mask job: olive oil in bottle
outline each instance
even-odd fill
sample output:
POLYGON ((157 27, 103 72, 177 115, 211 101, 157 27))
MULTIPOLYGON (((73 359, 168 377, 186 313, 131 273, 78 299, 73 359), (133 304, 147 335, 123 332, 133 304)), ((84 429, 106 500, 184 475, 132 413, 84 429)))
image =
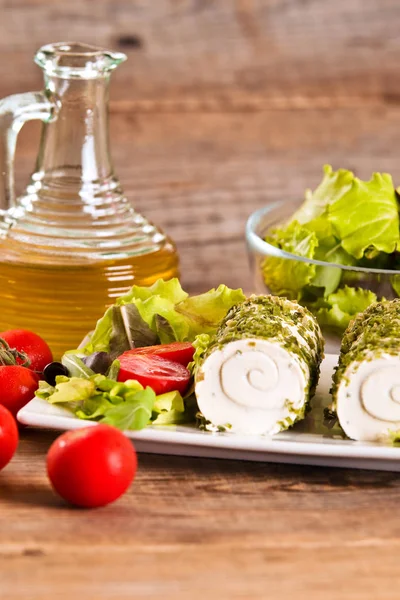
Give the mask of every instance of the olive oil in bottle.
POLYGON ((0 331, 17 328, 29 329, 41 335, 51 347, 54 357, 59 359, 65 351, 76 348, 88 333, 94 329, 97 320, 101 317, 108 306, 114 303, 117 297, 125 293, 134 285, 151 285, 159 278, 170 279, 178 274, 177 256, 173 244, 167 243, 161 250, 131 259, 121 259, 90 264, 60 265, 14 262, 0 263, 0 331))

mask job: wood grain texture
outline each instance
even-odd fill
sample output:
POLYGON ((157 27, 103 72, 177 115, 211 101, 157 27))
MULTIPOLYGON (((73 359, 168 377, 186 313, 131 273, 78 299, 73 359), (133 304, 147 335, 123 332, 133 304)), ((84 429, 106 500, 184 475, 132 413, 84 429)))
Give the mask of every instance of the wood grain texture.
POLYGON ((0 597, 40 599, 82 597, 99 600, 111 598, 213 598, 285 598, 316 599, 358 598, 376 600, 396 599, 400 577, 397 569, 400 547, 398 511, 399 479, 395 474, 273 465, 204 459, 141 455, 138 474, 130 492, 113 506, 90 512, 69 509, 52 494, 44 473, 45 452, 56 434, 26 431, 17 457, 0 476, 1 495, 0 506, 0 597))
POLYGON ((158 0, 154 3, 138 0, 68 0, 0 0, 1 95, 41 88, 40 70, 32 64, 33 53, 47 42, 67 40, 83 41, 126 51, 130 61, 116 72, 113 96, 115 102, 131 103, 144 110, 165 110, 177 105, 190 110, 235 110, 244 106, 256 109, 272 103, 295 105, 361 103, 373 101, 396 103, 400 96, 398 69, 400 58, 400 40, 398 33, 400 6, 396 0, 265 0, 158 0))
MULTIPOLYGON (((222 283, 252 291, 244 238, 244 221, 253 210, 275 200, 301 198, 305 189, 319 183, 323 163, 353 169, 365 179, 374 171, 388 171, 400 185, 398 135, 400 130, 399 35, 400 4, 394 0, 226 0, 158 0, 152 3, 139 0, 0 0, 1 95, 42 88, 41 72, 31 63, 35 50, 45 42, 71 39, 127 51, 130 60, 113 75, 111 127, 114 164, 126 191, 138 210, 160 225, 176 240, 181 257, 183 285, 194 294, 222 283)), ((139 472, 130 492, 113 506, 90 512, 69 509, 52 494, 45 473, 45 455, 56 434, 26 429, 16 457, 0 475, 0 598, 6 600, 44 600, 82 598, 89 600, 162 598, 166 600, 245 598, 293 600, 397 600, 399 595, 400 519, 397 512, 400 484, 398 474, 158 456, 140 455, 139 472)), ((38 124, 27 124, 20 135, 17 162, 17 188, 22 191, 37 154, 38 124)))

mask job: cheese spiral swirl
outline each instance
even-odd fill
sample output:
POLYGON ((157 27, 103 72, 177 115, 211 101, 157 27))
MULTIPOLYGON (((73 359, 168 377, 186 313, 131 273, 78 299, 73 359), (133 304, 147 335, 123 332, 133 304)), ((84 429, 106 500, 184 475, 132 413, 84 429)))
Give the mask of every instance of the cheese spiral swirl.
POLYGON ((343 336, 339 361, 333 377, 333 409, 336 410, 340 425, 348 437, 360 441, 377 441, 387 436, 392 431, 400 429, 400 298, 389 301, 383 301, 372 304, 363 313, 359 313, 355 319, 350 323, 343 336))
POLYGON ((231 431, 249 434, 273 434, 286 429, 303 417, 318 382, 320 362, 323 356, 323 338, 317 322, 308 310, 296 303, 286 299, 268 295, 250 297, 245 301, 231 308, 223 319, 217 332, 207 343, 196 364, 195 379, 195 391, 199 408, 210 430, 214 430, 223 427, 231 431))
POLYGON ((308 369, 277 343, 258 339, 247 339, 232 342, 220 349, 213 351, 203 364, 201 376, 196 383, 196 395, 200 410, 207 419, 218 426, 228 426, 233 432, 256 434, 275 433, 281 429, 281 424, 290 419, 295 420, 297 413, 305 406, 308 369))
POLYGON ((347 369, 338 387, 337 394, 337 412, 340 424, 344 431, 350 438, 361 441, 375 441, 386 435, 391 430, 396 430, 400 428, 400 358, 392 355, 382 355, 376 359, 371 356, 360 363, 354 362, 347 369))

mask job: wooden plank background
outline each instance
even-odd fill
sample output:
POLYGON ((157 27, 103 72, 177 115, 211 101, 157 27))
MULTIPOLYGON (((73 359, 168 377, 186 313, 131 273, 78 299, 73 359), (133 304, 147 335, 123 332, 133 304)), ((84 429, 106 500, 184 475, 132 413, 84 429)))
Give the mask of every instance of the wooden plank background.
POLYGON ((72 510, 51 494, 44 472, 45 453, 55 436, 54 432, 37 433, 31 430, 26 433, 18 455, 0 476, 0 595, 3 600, 145 600, 151 599, 178 600, 245 600, 398 600, 400 577, 398 565, 400 543, 398 509, 400 482, 398 474, 355 471, 179 457, 141 455, 138 474, 131 491, 116 504, 94 511, 72 510))
MULTIPOLYGON (((183 282, 193 291, 224 283, 252 290, 244 241, 244 223, 251 211, 273 200, 302 197, 304 189, 318 184, 324 162, 355 169, 360 176, 369 177, 373 170, 390 171, 400 184, 398 137, 400 121, 400 35, 400 4, 394 0, 159 0, 152 2, 133 0, 62 1, 58 0, 1 0, 0 48, 1 56, 0 95, 41 88, 41 70, 32 63, 34 51, 44 43, 69 39, 126 51, 129 59, 113 76, 111 115, 114 163, 127 192, 141 211, 163 226, 176 241, 181 254, 183 282)), ((27 125, 21 136, 17 169, 17 188, 22 189, 32 165, 37 145, 37 126, 27 125)))
POLYGON ((38 69, 31 66, 32 55, 39 46, 50 41, 77 40, 126 51, 131 61, 115 76, 114 97, 120 103, 142 102, 143 109, 150 102, 154 102, 158 110, 175 109, 183 103, 189 110, 196 107, 228 109, 250 106, 258 107, 282 99, 301 104, 314 101, 330 104, 360 101, 392 101, 399 96, 400 87, 398 75, 400 48, 398 29, 400 6, 395 0, 216 0, 99 0, 95 2, 76 0, 0 0, 1 22, 0 50, 2 58, 2 92, 22 91, 37 87, 40 81, 38 69))

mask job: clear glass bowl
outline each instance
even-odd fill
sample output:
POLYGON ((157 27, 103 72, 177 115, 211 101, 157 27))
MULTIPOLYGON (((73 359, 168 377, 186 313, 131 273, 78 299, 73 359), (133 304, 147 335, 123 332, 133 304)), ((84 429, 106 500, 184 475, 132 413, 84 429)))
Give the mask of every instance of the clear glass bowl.
MULTIPOLYGON (((301 202, 281 201, 269 205, 251 214, 246 225, 246 238, 253 281, 253 287, 255 292, 263 294, 278 294, 265 281, 263 272, 266 266, 273 266, 278 261, 288 261, 287 271, 291 268, 290 261, 312 264, 317 266, 330 268, 332 277, 340 281, 337 290, 345 286, 370 290, 375 293, 378 298, 392 299, 397 297, 393 284, 400 290, 400 270, 393 270, 339 265, 335 263, 301 257, 282 250, 264 241, 269 232, 276 227, 285 224, 299 207, 301 202)), ((339 350, 342 331, 338 329, 332 329, 321 323, 322 328, 326 341, 326 352, 335 352, 339 350)))

